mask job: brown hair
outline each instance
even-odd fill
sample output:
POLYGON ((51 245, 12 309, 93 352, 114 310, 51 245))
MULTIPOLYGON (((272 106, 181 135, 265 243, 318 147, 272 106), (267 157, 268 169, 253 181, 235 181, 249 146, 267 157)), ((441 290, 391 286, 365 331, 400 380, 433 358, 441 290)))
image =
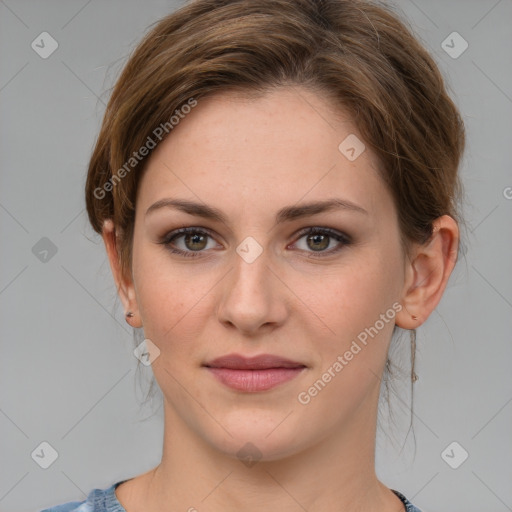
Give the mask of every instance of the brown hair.
POLYGON ((153 139, 156 127, 167 126, 166 134, 172 131, 171 117, 183 106, 219 91, 231 90, 259 94, 278 86, 301 85, 319 93, 350 114, 364 141, 380 158, 382 176, 392 194, 398 211, 401 233, 405 241, 425 242, 432 235, 432 221, 446 213, 458 220, 457 207, 460 191, 457 171, 465 142, 463 122, 456 107, 448 95, 440 71, 431 57, 389 6, 364 0, 195 0, 157 22, 131 55, 114 87, 90 162, 85 192, 88 215, 94 231, 101 233, 104 219, 112 219, 121 238, 120 254, 123 271, 130 272, 137 185, 149 155, 133 161, 133 154, 153 139))

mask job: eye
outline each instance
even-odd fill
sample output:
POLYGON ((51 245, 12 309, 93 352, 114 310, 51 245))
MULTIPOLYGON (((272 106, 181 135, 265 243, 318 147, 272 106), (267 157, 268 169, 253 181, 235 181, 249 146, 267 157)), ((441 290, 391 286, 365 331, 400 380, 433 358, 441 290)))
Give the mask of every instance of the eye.
POLYGON ((345 246, 350 245, 351 239, 345 234, 329 228, 315 227, 310 227, 298 234, 302 235, 294 245, 301 245, 304 247, 299 247, 300 249, 310 253, 309 257, 322 257, 325 255, 330 255, 339 251, 345 246), (303 238, 304 240, 304 244, 298 244, 303 238))
MULTIPOLYGON (((310 253, 307 257, 322 257, 336 253, 346 246, 351 244, 351 240, 349 236, 345 234, 329 228, 315 227, 310 227, 303 230, 298 234, 300 238, 292 245, 303 245, 300 250, 310 253), (298 243, 304 238, 305 245, 298 243)), ((159 243, 165 246, 171 253, 186 257, 198 257, 203 252, 208 249, 213 249, 215 245, 208 247, 209 239, 213 240, 211 234, 206 230, 194 227, 185 227, 173 231, 164 237, 159 243), (176 241, 181 241, 181 248, 179 245, 176 241)))
POLYGON ((178 254, 187 257, 197 257, 205 249, 209 249, 213 247, 208 247, 208 239, 212 236, 206 231, 192 227, 188 227, 186 228, 181 228, 170 233, 160 242, 162 244, 172 253, 178 254), (182 248, 176 248, 176 240, 178 240, 182 238, 182 248))

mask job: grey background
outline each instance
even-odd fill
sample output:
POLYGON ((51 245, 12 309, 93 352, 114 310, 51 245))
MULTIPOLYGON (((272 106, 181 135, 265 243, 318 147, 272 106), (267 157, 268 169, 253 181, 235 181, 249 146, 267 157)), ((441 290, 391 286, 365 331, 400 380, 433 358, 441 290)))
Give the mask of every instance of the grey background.
MULTIPOLYGON (((93 487, 103 488, 151 469, 160 461, 163 426, 158 394, 153 404, 140 405, 151 378, 150 368, 138 372, 132 333, 122 316, 102 241, 87 224, 83 194, 86 168, 111 86, 132 48, 150 25, 179 4, 160 0, 18 1, 0 0, 0 223, 2 235, 0 275, 0 317, 2 336, 0 367, 0 511, 31 511, 71 500, 82 500, 93 487), (43 60, 30 46, 42 31, 48 31, 60 46, 51 56, 43 60), (45 440, 59 453, 49 469, 42 469, 30 455, 45 440), (48 247, 50 239, 57 252, 43 257, 42 248, 48 247)), ((377 469, 386 485, 402 491, 413 503, 432 512, 499 512, 512 510, 512 384, 511 373, 512 285, 511 198, 512 98, 512 0, 422 1, 401 0, 395 3, 409 19, 412 27, 437 60, 466 122, 468 145, 461 170, 466 188, 465 258, 460 261, 439 308, 418 332, 418 372, 414 401, 414 435, 407 433, 410 412, 407 377, 391 397, 396 422, 378 435, 377 469), (444 449, 455 440, 470 454, 467 460, 454 470, 440 457, 444 449), (467 50, 455 60, 440 45, 455 30, 470 44, 467 50)), ((395 354, 407 363, 408 337, 396 343, 395 354)))

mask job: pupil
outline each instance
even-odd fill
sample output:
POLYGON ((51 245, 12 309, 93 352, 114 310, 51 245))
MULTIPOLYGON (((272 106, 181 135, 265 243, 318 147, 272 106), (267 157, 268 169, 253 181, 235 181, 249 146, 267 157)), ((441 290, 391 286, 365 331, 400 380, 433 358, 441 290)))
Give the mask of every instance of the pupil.
POLYGON ((192 250, 199 250, 204 248, 205 246, 204 241, 206 237, 202 235, 198 234, 193 234, 195 235, 186 235, 186 239, 185 239, 187 247, 192 250), (199 244, 200 244, 200 247, 188 247, 188 242, 192 240, 192 245, 199 244), (203 244, 201 246, 201 242, 202 240, 203 244))
POLYGON ((319 234, 316 234, 309 237, 308 236, 308 240, 313 240, 316 245, 319 241, 322 245, 317 245, 313 247, 310 247, 315 250, 320 249, 324 249, 329 246, 328 245, 328 236, 319 234))

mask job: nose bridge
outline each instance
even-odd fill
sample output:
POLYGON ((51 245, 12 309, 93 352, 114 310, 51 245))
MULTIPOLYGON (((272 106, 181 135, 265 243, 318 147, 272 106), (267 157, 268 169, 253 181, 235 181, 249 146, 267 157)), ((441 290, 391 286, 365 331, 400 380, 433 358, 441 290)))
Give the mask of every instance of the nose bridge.
POLYGON ((255 302, 269 299, 269 277, 270 271, 268 268, 269 262, 269 250, 264 248, 254 237, 247 237, 236 247, 236 254, 233 258, 234 268, 230 278, 229 288, 228 292, 238 300, 249 300, 255 302))
POLYGON ((253 237, 248 236, 236 248, 236 252, 233 256, 233 269, 225 281, 222 298, 219 309, 219 320, 230 323, 245 331, 253 331, 263 324, 277 322, 282 318, 284 303, 279 298, 280 291, 274 275, 268 266, 271 266, 270 250, 264 247, 253 237))

